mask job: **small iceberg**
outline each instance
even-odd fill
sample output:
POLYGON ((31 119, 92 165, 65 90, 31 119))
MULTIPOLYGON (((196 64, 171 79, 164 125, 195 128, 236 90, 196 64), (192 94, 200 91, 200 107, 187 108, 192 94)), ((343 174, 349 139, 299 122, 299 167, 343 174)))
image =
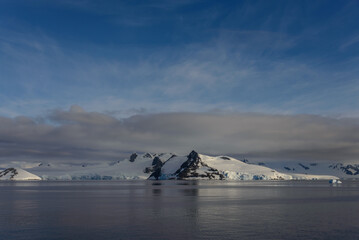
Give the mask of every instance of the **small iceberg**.
POLYGON ((329 183, 334 184, 341 184, 342 182, 338 179, 331 179, 330 178, 329 183))

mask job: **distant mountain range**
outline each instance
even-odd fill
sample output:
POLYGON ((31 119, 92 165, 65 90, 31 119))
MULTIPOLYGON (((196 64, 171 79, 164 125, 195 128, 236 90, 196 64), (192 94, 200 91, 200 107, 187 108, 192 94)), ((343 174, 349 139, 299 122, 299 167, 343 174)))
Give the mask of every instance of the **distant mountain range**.
POLYGON ((291 162, 269 163, 252 163, 247 160, 240 160, 226 156, 219 156, 215 157, 204 155, 193 151, 186 156, 180 156, 170 153, 153 154, 151 153, 140 154, 134 153, 127 159, 120 161, 92 164, 94 163, 72 164, 44 163, 11 163, 6 165, 4 170, 0 171, 0 180, 107 180, 140 179, 164 180, 175 179, 197 179, 238 180, 311 180, 326 179, 349 178, 359 178, 359 164, 347 164, 338 163, 334 164, 314 163, 297 163, 291 162))

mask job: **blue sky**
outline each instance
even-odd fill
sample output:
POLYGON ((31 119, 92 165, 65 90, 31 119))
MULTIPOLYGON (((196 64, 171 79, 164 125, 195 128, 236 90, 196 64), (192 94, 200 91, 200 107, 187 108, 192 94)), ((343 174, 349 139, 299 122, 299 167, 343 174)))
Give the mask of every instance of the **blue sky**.
POLYGON ((0 116, 13 117, 22 115, 34 117, 43 115, 53 109, 69 109, 71 105, 77 104, 87 110, 109 114, 120 118, 140 113, 165 112, 252 112, 276 114, 314 114, 339 117, 359 117, 359 1, 147 1, 69 1, 23 1, 1 0, 0 5, 0 116))
POLYGON ((60 161, 113 160, 126 158, 131 152, 174 152, 187 155, 192 149, 213 155, 226 154, 261 160, 274 160, 359 162, 359 1, 307 1, 303 0, 223 1, 184 0, 178 1, 95 1, 0 0, 0 162, 52 160, 60 161))

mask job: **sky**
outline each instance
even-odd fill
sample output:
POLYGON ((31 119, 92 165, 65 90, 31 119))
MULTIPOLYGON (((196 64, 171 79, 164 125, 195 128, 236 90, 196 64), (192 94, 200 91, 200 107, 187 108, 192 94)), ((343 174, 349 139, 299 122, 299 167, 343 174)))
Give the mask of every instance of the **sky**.
POLYGON ((21 160, 35 161, 42 160, 96 161, 120 158, 133 151, 157 151, 187 153, 194 149, 210 154, 228 154, 261 160, 326 161, 359 161, 359 24, 359 1, 297 1, 293 0, 231 1, 192 0, 170 1, 90 1, 0 0, 0 161, 21 160))

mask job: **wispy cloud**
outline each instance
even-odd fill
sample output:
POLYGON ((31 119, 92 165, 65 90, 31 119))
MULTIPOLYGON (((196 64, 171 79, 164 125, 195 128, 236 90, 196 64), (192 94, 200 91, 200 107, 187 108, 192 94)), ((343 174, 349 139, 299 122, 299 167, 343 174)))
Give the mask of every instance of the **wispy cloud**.
POLYGON ((0 25, 0 101, 0 113, 7 116, 26 115, 34 116, 43 114, 48 109, 69 107, 76 102, 92 111, 112 113, 121 118, 139 112, 214 111, 281 113, 306 113, 330 115, 358 116, 359 89, 358 70, 359 59, 354 54, 342 56, 338 49, 341 44, 349 47, 356 44, 356 38, 346 41, 347 37, 326 39, 327 33, 339 28, 335 25, 338 19, 348 22, 353 15, 356 3, 352 1, 324 20, 316 18, 316 13, 323 7, 323 3, 312 4, 307 10, 308 14, 303 14, 300 4, 275 4, 264 1, 246 1, 230 5, 213 3, 208 7, 200 0, 192 10, 190 1, 157 1, 149 3, 145 0, 138 5, 128 2, 99 4, 94 1, 63 1, 54 3, 39 0, 38 7, 49 6, 57 13, 75 14, 74 19, 78 16, 84 16, 91 20, 98 20, 108 29, 95 36, 87 32, 77 35, 55 34, 48 29, 20 23, 0 25), (122 16, 127 25, 153 24, 153 18, 166 19, 153 28, 146 26, 141 33, 136 27, 127 29, 109 24, 107 20, 111 21, 122 16), (132 39, 122 42, 127 35, 122 33, 134 34, 132 39), (149 39, 157 34, 161 30, 159 37, 149 39), (144 39, 138 42, 130 42, 134 39, 144 39), (119 30, 128 29, 117 35, 119 30), (182 6, 190 9, 183 11, 182 6), (137 12, 148 12, 142 15, 137 12), (167 36, 166 41, 160 41, 167 36))
POLYGON ((252 159, 271 160, 283 159, 297 161, 357 161, 359 145, 359 118, 341 119, 324 117, 313 115, 281 115, 259 114, 187 113, 171 113, 136 115, 128 118, 118 119, 106 114, 94 112, 87 112, 78 106, 72 106, 69 111, 58 110, 54 111, 48 116, 46 121, 39 122, 26 117, 8 118, 0 117, 0 145, 1 161, 4 162, 10 159, 27 160, 31 161, 38 160, 81 161, 87 160, 91 161, 112 160, 126 156, 130 151, 144 151, 165 152, 170 151, 184 154, 193 149, 204 153, 241 155, 252 159), (48 124, 49 120, 55 124, 48 124))
MULTIPOLYGON (((204 44, 189 44, 179 48, 167 48, 141 53, 141 49, 133 49, 129 52, 142 58, 128 60, 121 57, 123 50, 117 49, 119 56, 108 58, 60 47, 55 41, 45 36, 37 40, 36 47, 26 50, 26 47, 15 48, 19 41, 16 36, 11 36, 11 40, 5 40, 10 44, 12 51, 1 50, 12 57, 12 66, 16 66, 16 79, 7 85, 15 84, 23 89, 7 100, 5 92, 2 96, 2 113, 15 112, 19 115, 30 114, 32 109, 34 115, 43 113, 46 109, 69 106, 75 102, 89 109, 102 112, 128 112, 134 109, 147 109, 152 112, 179 111, 207 111, 220 108, 232 111, 252 111, 332 114, 357 115, 352 109, 359 101, 355 101, 358 96, 357 71, 353 69, 344 72, 316 67, 313 62, 290 58, 269 57, 263 53, 268 46, 278 41, 283 41, 283 36, 265 32, 258 45, 263 46, 250 50, 246 46, 259 33, 245 32, 228 33, 224 31, 219 38, 204 44), (32 103, 30 109, 28 104, 18 104, 22 102, 32 103), (237 44, 238 39, 243 42, 237 44), (18 93, 22 97, 15 97, 18 93), (335 105, 331 104, 335 100, 335 105)), ((281 46, 276 52, 285 51, 295 43, 281 46)), ((1 78, 5 81, 12 76, 3 75, 1 78)), ((9 57, 6 64, 3 58, 4 66, 9 64, 9 57)), ((19 38, 32 39, 24 35, 19 38)))
POLYGON ((341 50, 343 50, 348 48, 354 45, 359 44, 359 35, 357 36, 356 36, 345 42, 338 48, 341 50))

